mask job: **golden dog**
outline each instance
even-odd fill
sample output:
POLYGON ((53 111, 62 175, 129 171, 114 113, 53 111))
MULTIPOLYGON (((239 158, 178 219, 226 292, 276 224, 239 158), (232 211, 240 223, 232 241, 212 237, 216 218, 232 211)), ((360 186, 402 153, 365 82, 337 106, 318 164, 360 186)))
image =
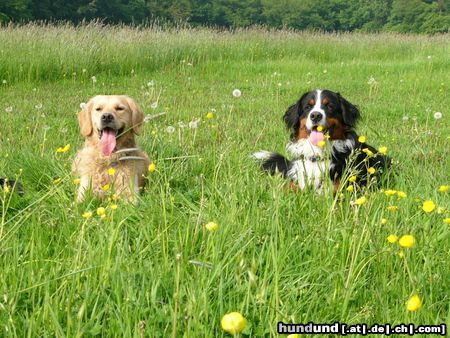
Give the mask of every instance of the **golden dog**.
POLYGON ((93 195, 102 200, 111 194, 122 195, 127 199, 132 201, 136 199, 145 184, 145 177, 149 163, 148 155, 136 147, 135 137, 144 118, 143 113, 133 99, 127 96, 119 95, 100 95, 91 98, 78 115, 81 135, 86 138, 84 146, 77 154, 72 167, 74 174, 80 178, 77 200, 82 201, 87 189, 92 189, 93 195))

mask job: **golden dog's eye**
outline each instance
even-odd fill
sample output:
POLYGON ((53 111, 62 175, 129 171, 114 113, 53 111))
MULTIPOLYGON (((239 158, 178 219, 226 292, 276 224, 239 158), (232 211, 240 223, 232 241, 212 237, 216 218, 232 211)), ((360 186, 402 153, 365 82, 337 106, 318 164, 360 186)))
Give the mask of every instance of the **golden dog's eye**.
POLYGON ((123 109, 125 108, 120 106, 116 108, 116 110, 121 111, 125 110, 123 109))
POLYGON ((98 107, 97 106, 96 111, 100 111, 101 109, 101 107, 98 107))

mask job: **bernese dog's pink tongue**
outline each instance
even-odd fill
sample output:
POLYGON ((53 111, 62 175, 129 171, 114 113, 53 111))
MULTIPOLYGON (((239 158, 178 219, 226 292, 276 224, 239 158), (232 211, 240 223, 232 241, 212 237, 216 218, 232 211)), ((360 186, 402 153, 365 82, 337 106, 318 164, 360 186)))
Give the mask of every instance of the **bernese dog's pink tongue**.
POLYGON ((317 146, 318 142, 322 140, 324 140, 324 134, 321 132, 319 132, 314 130, 310 132, 309 138, 310 140, 313 145, 317 146))
POLYGON ((110 156, 116 146, 116 131, 108 128, 108 129, 103 130, 103 132, 100 141, 101 150, 104 156, 110 156))

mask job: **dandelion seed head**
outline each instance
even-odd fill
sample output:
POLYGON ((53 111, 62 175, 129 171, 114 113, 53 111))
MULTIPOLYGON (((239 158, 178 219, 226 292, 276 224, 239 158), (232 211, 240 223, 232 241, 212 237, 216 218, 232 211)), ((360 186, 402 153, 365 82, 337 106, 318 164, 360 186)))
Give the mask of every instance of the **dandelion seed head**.
POLYGON ((232 93, 232 94, 235 98, 239 98, 241 95, 242 94, 240 90, 238 89, 234 89, 232 93))
POLYGON ((5 108, 5 112, 8 112, 9 113, 13 111, 13 107, 11 106, 9 106, 5 108))
POLYGON ((434 115, 434 119, 436 119, 437 120, 442 118, 442 113, 440 112, 435 112, 434 115))
POLYGON ((169 134, 171 134, 175 132, 175 127, 171 126, 168 126, 166 130, 169 134))

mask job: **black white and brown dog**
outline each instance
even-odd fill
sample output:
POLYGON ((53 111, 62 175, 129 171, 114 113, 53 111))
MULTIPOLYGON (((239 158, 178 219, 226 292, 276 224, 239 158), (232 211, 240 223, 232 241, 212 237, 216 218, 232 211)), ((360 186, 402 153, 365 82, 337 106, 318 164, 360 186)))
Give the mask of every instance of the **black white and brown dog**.
POLYGON ((317 89, 303 94, 297 102, 289 107, 283 117, 287 127, 292 131, 291 140, 285 148, 293 160, 289 160, 280 154, 264 151, 253 154, 256 159, 261 160, 262 168, 272 174, 281 173, 300 189, 311 186, 318 191, 322 191, 325 170, 329 170, 329 175, 334 187, 334 193, 338 190, 345 171, 350 165, 356 176, 356 183, 363 185, 367 184, 369 174, 367 170, 371 168, 375 169, 374 177, 385 171, 390 162, 387 157, 377 152, 377 150, 360 139, 355 130, 356 123, 360 117, 360 112, 357 107, 344 98, 338 93, 328 90, 317 89), (329 143, 329 150, 323 145, 329 143))

